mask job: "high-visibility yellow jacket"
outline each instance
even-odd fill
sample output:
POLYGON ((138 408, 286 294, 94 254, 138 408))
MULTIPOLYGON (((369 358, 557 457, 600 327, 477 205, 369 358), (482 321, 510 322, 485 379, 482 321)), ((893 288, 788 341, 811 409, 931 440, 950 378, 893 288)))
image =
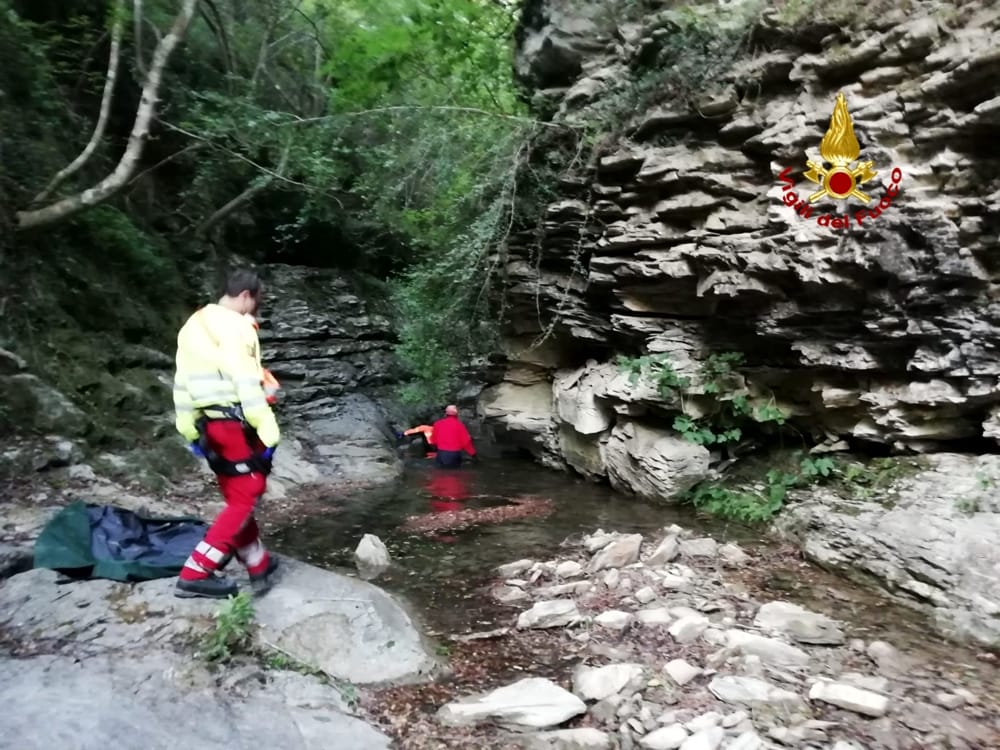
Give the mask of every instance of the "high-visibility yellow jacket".
POLYGON ((266 446, 275 447, 281 438, 275 416, 267 402, 262 382, 263 376, 257 332, 250 321, 243 315, 216 304, 209 304, 192 315, 178 333, 173 395, 177 429, 189 442, 199 439, 195 423, 204 408, 215 406, 241 406, 244 416, 266 446))

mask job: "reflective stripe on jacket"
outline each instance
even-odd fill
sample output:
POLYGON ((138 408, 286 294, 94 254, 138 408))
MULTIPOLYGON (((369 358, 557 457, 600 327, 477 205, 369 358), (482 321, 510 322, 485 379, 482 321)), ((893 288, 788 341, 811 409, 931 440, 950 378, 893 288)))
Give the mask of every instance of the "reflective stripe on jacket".
POLYGON ((202 409, 210 406, 241 405, 246 421, 255 428, 261 441, 267 446, 276 446, 280 439, 279 429, 262 387, 263 374, 257 333, 252 324, 242 315, 216 304, 210 304, 192 315, 178 333, 175 376, 173 392, 177 429, 189 442, 199 438, 195 423, 202 409))

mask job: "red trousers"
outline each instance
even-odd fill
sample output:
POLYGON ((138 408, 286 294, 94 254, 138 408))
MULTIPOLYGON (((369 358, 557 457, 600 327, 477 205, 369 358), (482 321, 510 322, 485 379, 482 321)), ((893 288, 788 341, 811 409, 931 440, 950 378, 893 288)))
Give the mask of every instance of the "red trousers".
MULTIPOLYGON (((226 505, 215 519, 205 536, 188 559, 179 576, 187 581, 209 577, 229 555, 235 555, 252 576, 264 572, 268 568, 269 556, 259 538, 259 530, 254 517, 255 505, 266 490, 266 475, 256 472, 237 476, 218 475, 217 479, 226 505)), ((264 448, 258 441, 252 446, 248 441, 241 422, 227 420, 209 421, 206 426, 206 441, 210 448, 229 461, 241 461, 264 448)))

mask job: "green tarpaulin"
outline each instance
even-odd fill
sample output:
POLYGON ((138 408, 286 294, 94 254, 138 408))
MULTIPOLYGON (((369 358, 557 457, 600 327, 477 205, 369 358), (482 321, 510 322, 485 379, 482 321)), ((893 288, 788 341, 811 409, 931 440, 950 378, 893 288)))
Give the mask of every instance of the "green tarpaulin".
POLYGON ((75 502, 62 510, 46 525, 36 542, 34 550, 34 567, 52 569, 74 578, 101 578, 119 581, 137 581, 176 576, 189 554, 204 536, 208 526, 203 522, 190 517, 160 518, 146 517, 122 508, 75 502))

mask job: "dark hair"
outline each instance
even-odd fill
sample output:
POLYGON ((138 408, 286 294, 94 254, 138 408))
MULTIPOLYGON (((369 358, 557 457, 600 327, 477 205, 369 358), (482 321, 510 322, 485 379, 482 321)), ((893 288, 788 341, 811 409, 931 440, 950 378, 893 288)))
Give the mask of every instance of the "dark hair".
POLYGON ((253 271, 245 269, 237 269, 229 273, 225 281, 223 288, 223 295, 233 297, 239 296, 243 291, 248 291, 255 297, 259 296, 261 285, 260 279, 257 273, 253 271))

